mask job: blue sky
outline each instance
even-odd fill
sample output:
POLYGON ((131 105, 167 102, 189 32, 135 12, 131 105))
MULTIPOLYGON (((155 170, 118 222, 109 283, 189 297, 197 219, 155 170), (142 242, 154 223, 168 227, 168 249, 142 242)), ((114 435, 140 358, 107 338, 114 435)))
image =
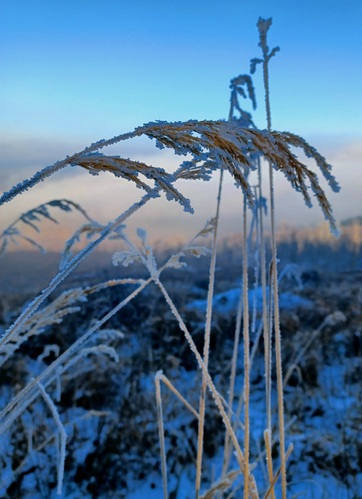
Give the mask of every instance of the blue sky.
MULTIPOLYGON (((362 184, 359 163, 361 157, 362 107, 360 93, 362 86, 362 2, 358 0, 255 0, 247 2, 243 0, 208 0, 173 2, 166 0, 71 0, 0 0, 0 98, 1 132, 0 145, 3 152, 0 162, 1 185, 6 189, 15 181, 101 138, 107 138, 153 120, 219 119, 227 117, 230 78, 249 71, 249 60, 260 55, 256 25, 258 17, 274 17, 269 37, 270 48, 277 45, 282 49, 271 62, 271 96, 273 129, 292 131, 303 136, 319 148, 331 161, 337 160, 336 174, 352 168, 355 185, 347 185, 348 197, 336 201, 336 215, 342 217, 362 211, 362 204, 356 196, 362 184), (356 189, 356 172, 360 183, 356 189)), ((253 79, 257 94, 258 108, 254 116, 258 127, 265 128, 261 74, 260 69, 253 79)), ((42 187, 33 200, 32 195, 15 206, 14 211, 48 195, 42 187)), ((90 202, 81 189, 69 193, 90 202)), ((67 183, 65 175, 52 181, 67 183)), ((146 145, 140 144, 142 154, 147 155, 146 145)), ((305 220, 312 223, 314 215, 307 214, 305 220)))

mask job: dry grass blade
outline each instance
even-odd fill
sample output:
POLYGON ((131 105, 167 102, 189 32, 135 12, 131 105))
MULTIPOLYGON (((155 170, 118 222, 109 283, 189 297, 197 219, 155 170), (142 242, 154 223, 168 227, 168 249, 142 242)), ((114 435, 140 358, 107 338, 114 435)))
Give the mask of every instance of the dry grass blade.
POLYGON ((92 153, 77 158, 76 164, 86 169, 93 175, 97 175, 102 171, 106 171, 111 173, 118 177, 120 177, 135 183, 137 187, 142 189, 149 194, 153 194, 155 197, 159 195, 153 188, 139 178, 139 175, 143 175, 146 179, 154 181, 156 187, 158 186, 165 192, 168 199, 173 199, 181 203, 186 211, 193 212, 189 200, 182 195, 172 184, 175 178, 172 174, 167 173, 164 169, 151 166, 141 162, 123 158, 116 156, 108 156, 98 153, 92 153))
MULTIPOLYGON (((281 473, 281 467, 279 467, 265 495, 264 494, 264 499, 267 499, 270 495, 273 490, 277 480, 281 473)), ((285 455, 285 461, 286 463, 290 455, 293 450, 293 446, 291 443, 285 455)))

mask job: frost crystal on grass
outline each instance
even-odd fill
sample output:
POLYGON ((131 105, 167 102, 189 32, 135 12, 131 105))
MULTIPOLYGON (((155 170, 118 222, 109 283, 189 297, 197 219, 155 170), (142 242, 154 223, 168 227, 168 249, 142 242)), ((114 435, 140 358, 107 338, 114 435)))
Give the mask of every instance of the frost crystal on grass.
POLYGON ((118 251, 120 252, 115 252, 112 257, 112 262, 114 266, 122 265, 125 267, 127 267, 135 262, 140 262, 142 261, 141 257, 138 252, 132 251, 118 251))
POLYGON ((179 253, 171 256, 166 265, 167 265, 168 268, 172 268, 179 269, 187 267, 187 266, 186 262, 181 262, 180 259, 181 258, 185 256, 183 252, 181 252, 179 253))

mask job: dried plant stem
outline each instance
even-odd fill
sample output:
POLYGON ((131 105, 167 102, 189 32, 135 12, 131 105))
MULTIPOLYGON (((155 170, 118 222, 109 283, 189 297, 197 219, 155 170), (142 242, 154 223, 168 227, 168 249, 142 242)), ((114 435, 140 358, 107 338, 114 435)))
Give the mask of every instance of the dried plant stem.
POLYGON ((157 372, 155 376, 156 397, 157 411, 158 424, 160 445, 161 461, 162 474, 163 482, 163 489, 164 499, 168 499, 167 473, 166 455, 165 446, 164 429, 163 418, 162 401, 160 383, 160 373, 162 376, 162 372, 157 372))
MULTIPOLYGON (((207 306, 204 341, 203 359, 206 370, 208 369, 211 329, 213 301, 214 291, 215 273, 217 249, 217 241, 220 212, 223 178, 223 170, 221 170, 219 184, 213 238, 212 252, 210 264, 209 279, 207 301, 207 306)), ((202 469, 203 447, 206 400, 206 391, 207 385, 205 377, 203 376, 200 395, 199 408, 198 443, 197 446, 196 473, 196 499, 198 499, 200 492, 202 469)))
MULTIPOLYGON (((261 327, 263 332, 264 346, 265 383, 266 408, 267 420, 267 428, 266 433, 270 442, 272 438, 272 422, 271 399, 271 387, 272 383, 271 376, 272 367, 271 344, 271 336, 269 328, 269 320, 267 294, 266 260, 265 255, 264 219, 262 200, 262 183, 261 162, 259 157, 258 160, 259 197, 260 200, 259 207, 259 222, 258 227, 260 243, 260 257, 261 275, 262 297, 262 322, 261 327)), ((267 441, 265 440, 267 456, 267 463, 269 479, 270 484, 273 477, 272 459, 271 448, 268 451, 267 441)), ((271 490, 272 499, 275 499, 274 489, 271 490)), ((252 353, 252 360, 255 354, 255 349, 252 353)), ((259 338, 254 342, 256 347, 259 338)))
MULTIPOLYGON (((275 227, 275 204, 274 189, 273 164, 269 160, 269 180, 271 231, 272 259, 272 278, 274 313, 275 352, 276 358, 277 384, 279 433, 281 469, 282 491, 282 499, 287 499, 286 463, 285 448, 284 413, 283 390, 282 360, 281 353, 281 339, 279 315, 278 275, 277 266, 277 253, 275 227)), ((263 53, 263 77, 265 96, 265 104, 268 132, 271 132, 271 113, 269 83, 269 61, 275 51, 268 53, 268 48, 266 41, 268 27, 260 18, 259 23, 260 43, 263 53)))
POLYGON ((247 211, 246 200, 244 196, 243 223, 243 229, 244 233, 243 244, 243 306, 244 310, 243 319, 244 358, 244 427, 244 451, 245 463, 244 486, 244 499, 248 499, 249 495, 249 472, 250 438, 250 416, 249 412, 250 394, 250 349, 249 326, 248 279, 248 263, 247 240, 247 211))
POLYGON ((275 213, 274 196, 273 173, 272 166, 269 164, 270 180, 270 191, 271 221, 272 257, 272 276, 274 312, 275 353, 276 359, 277 383, 278 405, 279 437, 280 445, 281 474, 282 486, 282 499, 287 499, 287 494, 286 467, 285 444, 284 416, 283 385, 282 363, 281 344, 281 338, 279 312, 278 276, 277 265, 277 253, 275 229, 275 213))
MULTIPOLYGON (((268 499, 268 498, 273 491, 274 491, 274 487, 280 474, 281 474, 281 467, 279 467, 275 475, 272 480, 270 485, 264 497, 264 499, 268 499)), ((290 444, 287 451, 285 455, 285 460, 287 461, 290 455, 293 450, 293 444, 290 444)))
POLYGON ((271 433, 269 429, 264 430, 264 439, 266 451, 266 459, 268 475, 270 492, 272 499, 275 499, 275 493, 273 483, 273 472, 272 451, 272 440, 271 433))
POLYGON ((259 156, 258 161, 258 166, 259 198, 260 202, 258 207, 259 211, 259 222, 258 226, 260 245, 260 258, 261 276, 262 298, 262 317, 264 345, 265 375, 266 406, 267 418, 267 428, 271 431, 272 426, 271 419, 271 347, 270 343, 268 310, 267 295, 266 261, 265 254, 264 220, 263 206, 262 202, 263 198, 262 191, 262 181, 261 162, 259 156))
POLYGON ((162 371, 158 371, 155 376, 156 396, 158 422, 160 445, 161 463, 163 482, 163 487, 164 499, 168 499, 167 471, 166 452, 165 447, 164 428, 163 417, 162 402, 161 387, 160 385, 161 381, 168 387, 194 416, 199 420, 199 414, 195 410, 179 392, 165 375, 163 375, 162 371))
MULTIPOLYGON (((232 407, 235 387, 236 370, 242 317, 244 321, 243 327, 244 347, 246 353, 244 355, 244 371, 246 374, 246 378, 244 378, 244 386, 243 390, 240 394, 238 406, 236 413, 237 420, 240 416, 242 407, 246 394, 246 388, 249 392, 250 382, 250 375, 251 363, 256 351, 257 345, 262 329, 260 326, 251 357, 249 353, 250 344, 249 331, 248 274, 248 250, 247 235, 246 206, 244 201, 243 222, 243 229, 244 233, 243 244, 243 274, 242 287, 239 300, 236 321, 232 361, 232 365, 229 388, 229 406, 232 407), (246 343, 248 343, 248 347, 246 349, 246 343)), ((231 455, 230 440, 227 433, 225 437, 224 450, 223 477, 226 473, 230 462, 231 455)), ((249 432, 249 415, 245 420, 245 432, 249 432)), ((247 414, 249 414, 249 405, 243 407, 247 414)), ((249 447, 249 436, 246 441, 249 447)), ((259 223, 257 222, 257 230, 259 230, 259 223)), ((264 263, 265 261, 265 253, 264 255, 264 263)))
POLYGON ((258 187, 256 186, 254 190, 256 200, 259 200, 259 203, 257 203, 256 207, 253 211, 252 221, 250 225, 250 230, 248 240, 248 255, 252 255, 252 237, 254 225, 255 225, 255 238, 254 261, 255 259, 254 268, 254 283, 253 281, 254 293, 252 307, 252 315, 251 326, 250 331, 253 336, 256 332, 257 310, 257 303, 258 301, 257 292, 256 292, 259 286, 260 266, 260 241, 259 218, 259 210, 258 205, 261 201, 260 200, 260 195, 258 198, 258 187))
POLYGON ((265 100, 266 115, 267 123, 267 127, 268 131, 271 131, 271 113, 270 100, 269 79, 269 73, 268 64, 269 60, 264 53, 263 68, 263 80, 264 84, 265 100))
MULTIPOLYGON (((231 416, 235 390, 235 386, 237 362, 240 338, 242 317, 243 315, 243 293, 242 291, 243 285, 242 281, 238 305, 234 336, 234 341, 230 376, 228 404, 229 408, 228 416, 231 420, 231 416)), ((222 477, 226 477, 230 462, 232 450, 229 434, 226 431, 225 435, 224 446, 224 456, 222 477)), ((240 409, 236 414, 236 420, 234 424, 234 429, 240 416, 242 400, 243 398, 241 393, 240 409)))

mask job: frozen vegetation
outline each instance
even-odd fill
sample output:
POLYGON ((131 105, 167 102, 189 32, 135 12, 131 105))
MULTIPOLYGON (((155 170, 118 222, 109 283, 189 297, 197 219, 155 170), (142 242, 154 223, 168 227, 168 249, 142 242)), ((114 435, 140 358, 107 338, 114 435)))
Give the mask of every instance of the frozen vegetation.
MULTIPOLYGON (((280 49, 266 45, 271 19, 258 19, 260 57, 251 60, 250 74, 262 69, 265 95, 267 130, 258 129, 240 103, 245 97, 257 106, 251 74, 231 79, 229 120, 150 123, 110 139, 97 141, 82 151, 46 167, 1 195, 0 205, 10 201, 61 169, 71 167, 83 168, 96 177, 105 171, 114 175, 116 181, 132 182, 140 189, 140 198, 106 226, 93 219, 76 203, 62 198, 30 209, 0 233, 4 262, 10 245, 21 240, 42 251, 36 236, 44 220, 57 224, 59 213, 78 214, 85 221, 65 244, 57 270, 35 298, 23 293, 1 295, 0 384, 0 496, 6 498, 126 498, 205 499, 230 497, 284 499, 288 497, 358 499, 362 489, 360 428, 361 424, 361 302, 360 245, 354 246, 354 272, 333 266, 324 272, 311 258, 305 263, 279 256, 287 249, 284 241, 278 254, 275 209, 274 183, 282 174, 310 208, 314 200, 335 235, 339 231, 328 198, 320 183, 320 177, 332 191, 339 191, 331 166, 317 150, 296 134, 272 130, 269 84, 270 61, 280 49), (144 228, 131 235, 126 226, 127 220, 161 195, 187 212, 194 213, 184 182, 207 182, 218 177, 218 195, 209 218, 190 241, 173 250, 154 251, 144 228), (169 148, 185 160, 173 172, 119 155, 104 155, 105 147, 146 135, 159 149, 169 148), (230 174, 240 194, 241 246, 229 247, 218 240, 224 177, 230 174), (119 248, 112 256, 113 269, 105 272, 96 251, 106 239, 113 239, 119 248), (76 272, 93 256, 92 275, 76 272), (297 150, 309 159, 305 164, 297 155, 297 150), (268 193, 263 192, 263 179, 268 179, 268 193), (264 230, 268 220, 272 230, 264 230)), ((318 256, 329 266, 330 257, 317 245, 318 256)))

